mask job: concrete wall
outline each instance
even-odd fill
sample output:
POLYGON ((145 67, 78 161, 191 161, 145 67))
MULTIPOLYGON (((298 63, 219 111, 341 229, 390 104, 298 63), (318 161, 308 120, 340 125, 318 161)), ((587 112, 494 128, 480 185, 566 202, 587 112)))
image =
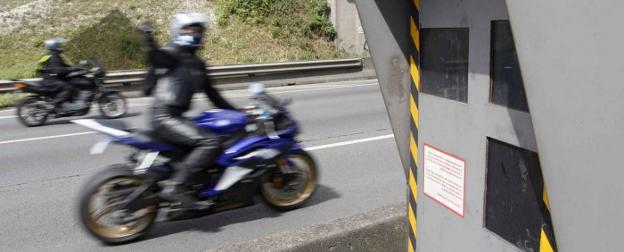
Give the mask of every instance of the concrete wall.
MULTIPOLYGON (((508 19, 506 7, 504 0, 474 0, 470 1, 456 0, 437 1, 433 0, 422 0, 420 21, 422 28, 469 28, 469 51, 468 102, 464 103, 420 93, 420 118, 419 147, 421 151, 425 143, 434 146, 466 160, 465 195, 465 217, 460 217, 423 194, 423 190, 419 190, 418 215, 418 251, 518 251, 515 246, 484 228, 487 155, 487 136, 530 150, 537 151, 531 120, 529 113, 512 110, 489 102, 490 80, 490 21, 508 19)), ((418 171, 418 185, 423 185, 423 168, 418 171)), ((421 153, 420 160, 424 160, 421 153)))
POLYGON ((350 53, 361 54, 367 51, 366 45, 366 41, 355 4, 353 0, 328 0, 328 3, 331 9, 331 22, 333 23, 337 33, 336 42, 337 47, 350 53))

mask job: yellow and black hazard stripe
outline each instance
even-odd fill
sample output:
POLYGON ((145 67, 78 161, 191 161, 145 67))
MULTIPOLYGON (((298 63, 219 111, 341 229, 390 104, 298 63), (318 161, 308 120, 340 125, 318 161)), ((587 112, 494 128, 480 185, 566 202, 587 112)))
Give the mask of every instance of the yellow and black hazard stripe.
POLYGON ((420 25, 419 21, 420 5, 420 0, 412 0, 410 5, 409 25, 408 23, 410 39, 408 43, 410 80, 410 95, 409 99, 410 123, 409 146, 411 158, 410 165, 406 172, 408 188, 408 251, 415 251, 416 247, 417 229, 417 214, 418 188, 417 183, 418 153, 418 139, 419 117, 418 95, 420 90, 420 25))
POLYGON ((539 246, 539 252, 552 252, 557 251, 556 243, 554 233, 553 226, 550 213, 550 204, 545 184, 543 187, 542 199, 543 199, 543 211, 542 215, 544 220, 544 224, 542 225, 540 233, 539 246))

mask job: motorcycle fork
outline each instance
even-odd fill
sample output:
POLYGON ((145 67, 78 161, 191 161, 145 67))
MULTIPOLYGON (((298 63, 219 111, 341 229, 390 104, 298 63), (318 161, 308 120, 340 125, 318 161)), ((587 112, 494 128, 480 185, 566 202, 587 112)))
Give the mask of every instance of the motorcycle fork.
POLYGON ((281 187, 283 184, 288 182, 286 177, 291 173, 291 171, 288 160, 287 160, 285 155, 280 155, 272 160, 271 165, 267 166, 270 168, 272 165, 273 169, 271 172, 270 181, 273 185, 275 187, 281 187))
POLYGON ((282 174, 288 174, 292 173, 291 164, 286 155, 279 155, 275 160, 275 162, 279 169, 282 174))

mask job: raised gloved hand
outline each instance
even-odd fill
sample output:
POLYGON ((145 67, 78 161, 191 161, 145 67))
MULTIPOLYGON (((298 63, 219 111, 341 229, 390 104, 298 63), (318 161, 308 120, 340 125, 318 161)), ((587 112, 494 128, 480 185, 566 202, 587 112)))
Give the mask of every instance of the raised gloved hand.
POLYGON ((145 21, 141 23, 140 28, 144 42, 144 45, 147 50, 151 50, 157 48, 157 46, 152 35, 154 31, 154 29, 151 22, 149 21, 145 21))

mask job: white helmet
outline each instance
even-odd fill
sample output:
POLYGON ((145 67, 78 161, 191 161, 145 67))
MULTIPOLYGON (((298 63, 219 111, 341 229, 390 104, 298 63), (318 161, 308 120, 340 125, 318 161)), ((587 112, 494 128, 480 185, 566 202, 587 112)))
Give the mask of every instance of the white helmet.
POLYGON ((66 40, 62 38, 53 38, 46 40, 44 43, 45 48, 50 51, 58 52, 62 52, 64 51, 63 46, 64 45, 66 40))
POLYGON ((181 31, 188 26, 199 26, 205 29, 206 27, 206 18, 203 14, 199 13, 181 13, 175 15, 172 20, 170 33, 172 42, 181 46, 185 46, 195 48, 200 47, 202 43, 203 33, 186 34, 181 31))

